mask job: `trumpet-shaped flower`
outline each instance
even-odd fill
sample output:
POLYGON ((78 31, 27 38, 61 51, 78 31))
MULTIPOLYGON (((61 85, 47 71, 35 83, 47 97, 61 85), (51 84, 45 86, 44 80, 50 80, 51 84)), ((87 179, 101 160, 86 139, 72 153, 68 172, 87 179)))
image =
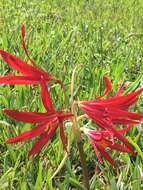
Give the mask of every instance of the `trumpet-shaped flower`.
POLYGON ((105 99, 101 99, 101 98, 109 93, 112 87, 111 83, 107 77, 104 77, 104 81, 106 86, 106 88, 102 95, 94 100, 88 101, 82 101, 78 103, 80 107, 88 116, 90 118, 100 127, 108 131, 112 137, 113 141, 114 140, 114 136, 121 140, 122 142, 128 146, 128 148, 131 148, 131 146, 127 139, 120 133, 118 131, 115 125, 124 125, 128 124, 132 125, 140 123, 141 120, 143 120, 143 114, 132 112, 127 110, 138 100, 138 97, 143 90, 143 88, 140 89, 136 91, 125 95, 121 95, 122 92, 125 86, 124 82, 119 89, 117 91, 113 97, 105 99))
MULTIPOLYGON (((102 157, 104 157, 111 165, 115 166, 115 162, 111 157, 109 153, 107 152, 106 148, 110 148, 112 150, 116 150, 120 152, 125 152, 130 154, 134 156, 136 154, 127 147, 123 145, 117 143, 113 143, 109 138, 110 138, 108 131, 97 131, 85 128, 84 127, 84 132, 88 137, 94 149, 96 155, 100 162, 103 163, 102 157)), ((122 135, 132 127, 133 126, 129 126, 125 128, 118 131, 118 133, 122 134, 122 135)))
POLYGON ((36 127, 15 137, 7 139, 5 143, 11 143, 22 142, 31 139, 35 137, 40 136, 38 140, 30 151, 29 154, 30 157, 34 155, 39 152, 42 147, 49 142, 50 139, 54 136, 56 131, 59 126, 60 130, 60 136, 64 147, 66 150, 67 143, 66 145, 66 140, 64 132, 64 120, 72 117, 72 114, 66 114, 62 111, 55 111, 51 101, 49 93, 46 86, 45 82, 42 82, 41 85, 42 90, 41 91, 43 103, 47 111, 46 113, 28 112, 22 112, 14 110, 5 109, 4 112, 9 116, 14 119, 18 121, 30 123, 32 123, 36 125, 36 127))

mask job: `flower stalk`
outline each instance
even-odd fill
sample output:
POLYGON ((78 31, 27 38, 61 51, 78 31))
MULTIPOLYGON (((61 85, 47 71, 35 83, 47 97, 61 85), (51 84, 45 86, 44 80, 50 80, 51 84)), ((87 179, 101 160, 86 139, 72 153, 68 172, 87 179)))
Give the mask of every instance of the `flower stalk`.
POLYGON ((85 152, 84 154, 83 144, 82 140, 81 133, 78 121, 76 109, 77 108, 77 104, 75 100, 74 102, 74 84, 76 73, 76 71, 79 66, 76 66, 73 71, 72 75, 71 86, 71 113, 74 115, 73 119, 73 123, 72 127, 74 136, 76 140, 79 153, 80 159, 83 175, 83 182, 86 189, 86 190, 90 190, 89 181, 88 171, 86 161, 85 152))

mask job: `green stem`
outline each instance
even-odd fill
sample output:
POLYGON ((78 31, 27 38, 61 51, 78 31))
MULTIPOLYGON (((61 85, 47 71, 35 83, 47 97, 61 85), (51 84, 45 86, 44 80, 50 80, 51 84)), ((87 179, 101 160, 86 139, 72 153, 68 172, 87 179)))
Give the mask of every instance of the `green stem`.
POLYGON ((81 133, 80 129, 78 124, 76 111, 75 107, 75 103, 73 103, 72 108, 72 113, 74 114, 73 123, 73 132, 76 140, 79 153, 81 165, 82 166, 83 178, 84 185, 86 189, 86 190, 90 190, 89 182, 88 171, 86 161, 85 154, 84 152, 82 140, 81 133))
POLYGON ((86 161, 85 154, 83 148, 83 143, 82 142, 78 142, 77 144, 79 152, 81 164, 83 172, 83 178, 84 186, 85 186, 87 190, 90 190, 89 182, 88 171, 86 161))
POLYGON ((82 170, 83 176, 84 187, 85 185, 86 190, 90 190, 89 181, 88 172, 86 162, 85 154, 84 152, 82 140, 80 128, 78 123, 78 119, 76 109, 77 104, 76 103, 74 100, 74 85, 76 73, 77 68, 78 68, 83 65, 77 65, 74 69, 72 74, 71 85, 71 111, 73 114, 74 115, 73 120, 73 126, 72 124, 73 133, 75 137, 76 140, 79 153, 82 170))

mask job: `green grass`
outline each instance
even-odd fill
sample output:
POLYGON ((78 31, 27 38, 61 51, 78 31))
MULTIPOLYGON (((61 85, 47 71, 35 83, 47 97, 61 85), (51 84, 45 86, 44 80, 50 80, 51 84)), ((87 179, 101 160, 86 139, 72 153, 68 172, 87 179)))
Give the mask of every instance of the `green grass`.
MULTIPOLYGON (((143 66, 142 62, 143 56, 143 0, 83 0, 79 1, 73 0, 43 0, 39 1, 35 0, 28 1, 24 0, 0 0, 0 48, 8 51, 26 61, 25 55, 21 47, 20 31, 20 24, 24 23, 27 31, 26 40, 30 54, 36 61, 38 65, 55 76, 63 81, 66 86, 68 98, 70 102, 70 83, 71 75, 75 65, 80 64, 84 65, 78 74, 76 82, 75 99, 91 99, 100 94, 104 87, 101 79, 105 73, 109 76, 113 84, 113 94, 123 79, 129 84, 126 90, 128 92, 134 90, 138 87, 143 86, 143 66)), ((8 126, 0 123, 0 190, 32 190, 38 190, 42 189, 47 190, 68 190, 72 189, 79 190, 83 190, 81 182, 82 174, 76 144, 72 141, 71 153, 63 168, 57 176, 51 182, 50 178, 58 166, 64 155, 63 148, 58 133, 51 143, 43 149, 40 154, 30 161, 28 159, 28 152, 35 140, 23 144, 9 145, 4 144, 5 139, 30 129, 32 126, 28 124, 18 123, 10 119, 0 112, 0 120, 7 122, 8 126)), ((141 126, 135 126, 128 134, 131 142, 138 153, 138 155, 135 161, 131 161, 129 155, 115 152, 111 155, 117 160, 119 166, 117 170, 113 170, 106 161, 100 166, 93 151, 86 138, 85 140, 84 147, 86 153, 88 168, 90 172, 90 180, 91 190, 102 189, 138 190, 143 188, 141 184, 140 171, 143 167, 142 153, 141 150, 143 146, 143 135, 141 130, 141 126)), ((45 111, 39 96, 39 86, 8 86, 0 85, 0 109, 7 108, 22 110, 37 111, 45 111)), ((58 85, 51 85, 50 89, 56 109, 63 107, 64 101, 63 94, 58 85)), ((14 72, 2 61, 0 61, 0 75, 4 75, 14 72)), ((142 96, 133 110, 143 112, 142 96)))

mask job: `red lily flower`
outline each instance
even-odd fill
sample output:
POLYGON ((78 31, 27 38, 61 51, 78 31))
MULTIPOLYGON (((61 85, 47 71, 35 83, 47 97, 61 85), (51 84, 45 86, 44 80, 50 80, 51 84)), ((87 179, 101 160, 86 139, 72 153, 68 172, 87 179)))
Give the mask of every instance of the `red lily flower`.
MULTIPOLYGON (((102 156, 113 166, 115 167, 116 166, 115 161, 114 161, 106 150, 106 148, 110 148, 112 150, 116 150, 121 152, 125 152, 130 154, 134 156, 136 154, 127 147, 120 144, 116 143, 113 144, 111 140, 109 140, 110 135, 109 135, 108 131, 97 131, 85 128, 84 127, 84 132, 88 137, 94 149, 96 155, 100 162, 101 163, 103 163, 102 156), (108 139, 105 138, 107 137, 108 139)), ((122 134, 122 135, 132 127, 133 126, 129 126, 123 129, 118 131, 118 133, 122 134)))
POLYGON ((65 149, 67 145, 65 136, 64 131, 64 125, 63 123, 65 119, 68 119, 72 117, 73 115, 69 113, 70 114, 66 114, 62 111, 55 111, 53 107, 52 103, 50 99, 49 93, 46 86, 45 82, 43 82, 41 83, 42 93, 42 98, 44 105, 47 110, 47 112, 46 113, 28 112, 22 112, 14 110, 5 109, 4 112, 12 118, 18 121, 30 123, 32 123, 36 125, 36 127, 15 137, 7 139, 6 142, 7 144, 11 143, 22 142, 33 138, 40 135, 40 136, 39 140, 38 140, 30 151, 29 154, 30 157, 34 155, 39 152, 42 147, 49 142, 49 141, 54 135, 58 127, 60 128, 60 134, 63 145, 65 149))
POLYGON ((115 127, 115 125, 120 125, 131 124, 129 125, 138 124, 142 119, 143 121, 143 114, 132 112, 127 111, 129 107, 135 103, 138 99, 139 94, 143 91, 143 88, 140 89, 136 91, 126 95, 121 95, 122 92, 125 86, 124 82, 119 89, 117 91, 113 97, 103 100, 101 98, 109 93, 112 85, 107 77, 104 77, 106 88, 102 95, 96 99, 95 100, 87 101, 83 101, 79 102, 79 105, 82 110, 100 127, 108 131, 114 140, 114 136, 121 140, 123 142, 131 149, 131 146, 127 139, 120 133, 119 133, 115 127))
POLYGON ((56 80, 55 77, 52 76, 48 73, 41 69, 37 67, 35 61, 29 56, 28 51, 26 48, 24 40, 25 36, 25 34, 24 25, 21 26, 22 42, 22 46, 28 58, 31 62, 33 65, 33 66, 28 64, 17 57, 3 50, 0 50, 0 54, 5 62, 13 69, 21 73, 22 75, 23 76, 18 76, 10 75, 2 77, 0 77, 0 84, 37 84, 41 83, 41 81, 49 82, 54 81, 58 83, 63 87, 62 83, 60 80, 56 80))

